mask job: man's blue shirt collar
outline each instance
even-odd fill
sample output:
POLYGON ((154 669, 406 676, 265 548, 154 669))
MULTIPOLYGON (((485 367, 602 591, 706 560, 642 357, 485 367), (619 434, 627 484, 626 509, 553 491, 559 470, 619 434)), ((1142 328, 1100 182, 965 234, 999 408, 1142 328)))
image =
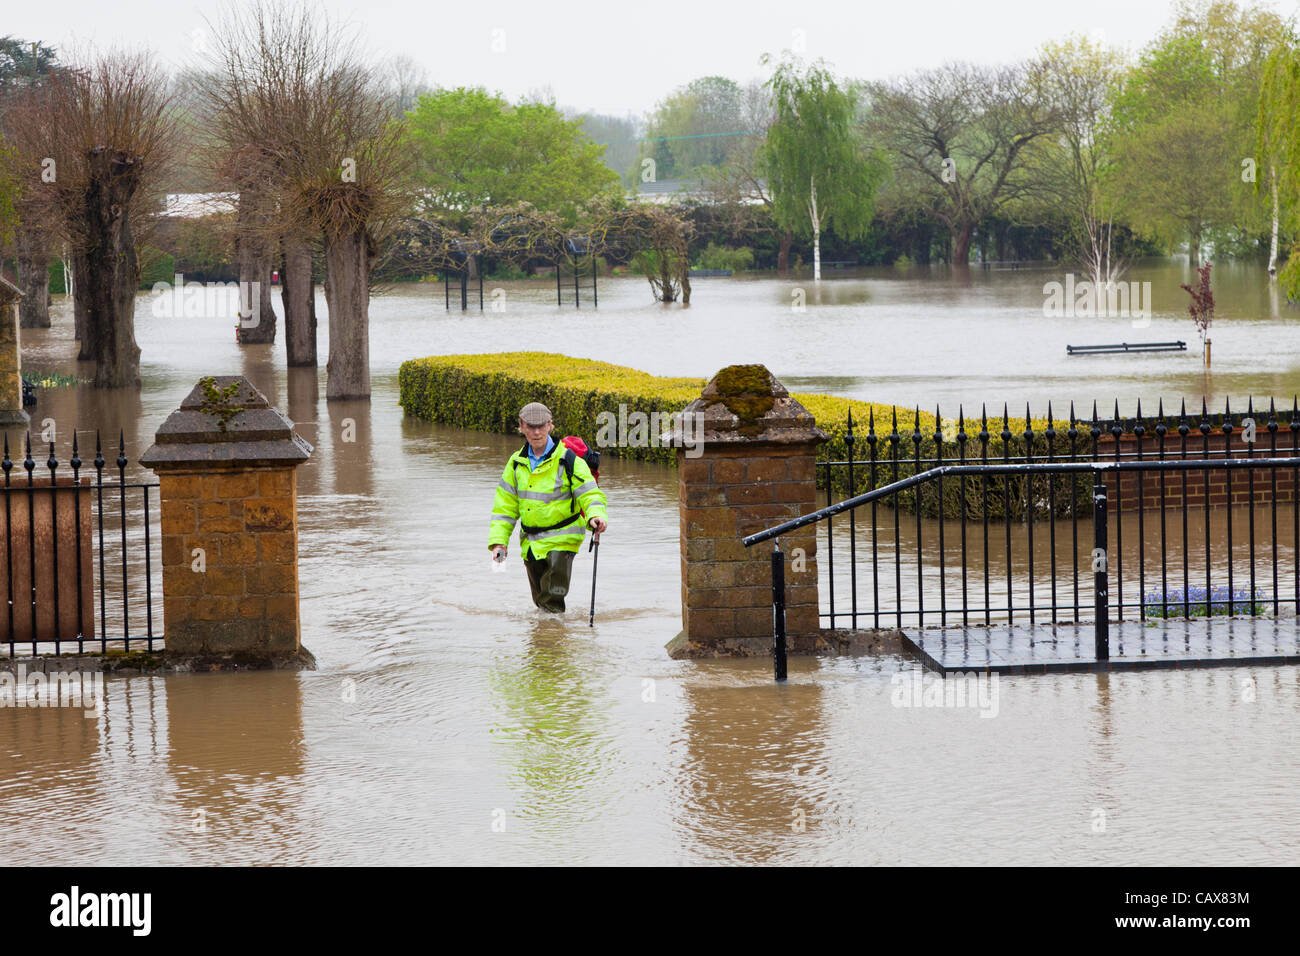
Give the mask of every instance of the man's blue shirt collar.
POLYGON ((541 460, 551 453, 555 446, 555 442, 552 436, 548 435, 547 445, 544 451, 541 455, 535 455, 530 444, 527 445, 527 452, 531 470, 535 470, 541 460))

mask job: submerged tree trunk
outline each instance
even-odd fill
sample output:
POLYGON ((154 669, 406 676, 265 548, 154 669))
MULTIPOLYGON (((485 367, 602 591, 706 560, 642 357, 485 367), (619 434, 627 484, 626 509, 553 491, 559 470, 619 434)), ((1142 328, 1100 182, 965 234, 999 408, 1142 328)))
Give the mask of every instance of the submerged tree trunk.
POLYGON ((241 315, 236 337, 239 344, 264 344, 275 343, 277 318, 273 309, 271 295, 271 276, 274 266, 274 258, 267 246, 267 197, 261 189, 244 188, 240 193, 237 221, 237 251, 239 270, 241 308, 251 310, 252 315, 241 315))
POLYGON ((318 365, 317 342, 317 317, 314 304, 315 285, 312 270, 312 254, 310 244, 300 239, 285 237, 282 242, 283 260, 281 275, 282 301, 285 315, 287 366, 314 366, 318 365))
POLYGON ((960 267, 969 265, 969 256, 974 228, 974 223, 963 223, 953 228, 951 238, 951 248, 950 261, 953 266, 960 267))
POLYGON ((77 358, 79 362, 94 360, 90 350, 90 341, 87 333, 88 311, 89 307, 87 298, 88 282, 88 259, 84 253, 74 252, 72 258, 74 319, 74 339, 81 344, 77 358))
POLYGON ((778 275, 782 278, 788 278, 789 274, 789 257, 793 239, 793 232, 786 231, 781 234, 778 252, 777 265, 778 275))
POLYGON ((376 252, 373 239, 363 226, 342 235, 325 235, 326 294, 330 344, 327 368, 327 400, 369 398, 371 393, 369 367, 368 326, 369 274, 376 252))
POLYGON ((87 191, 87 252, 86 289, 87 317, 83 345, 96 363, 95 386, 107 388, 140 387, 139 364, 140 350, 134 338, 134 306, 139 273, 135 247, 129 221, 129 206, 140 180, 140 166, 136 158, 99 147, 90 153, 90 179, 87 191))
POLYGON ((50 328, 49 305, 49 256, 41 236, 32 230, 21 229, 16 238, 17 252, 16 261, 18 285, 24 295, 19 301, 20 326, 24 328, 50 328))
POLYGON ((1200 228, 1192 229, 1189 241, 1189 256, 1191 268, 1194 270, 1198 269, 1200 265, 1200 255, 1201 235, 1200 228))

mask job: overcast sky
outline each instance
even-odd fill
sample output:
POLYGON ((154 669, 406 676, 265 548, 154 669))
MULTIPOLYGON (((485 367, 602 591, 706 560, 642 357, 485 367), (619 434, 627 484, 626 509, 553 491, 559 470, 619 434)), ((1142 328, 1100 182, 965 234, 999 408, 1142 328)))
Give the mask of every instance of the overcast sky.
MULTIPOLYGON (((434 0, 328 0, 323 5, 334 16, 358 29, 376 58, 405 53, 425 67, 434 86, 480 85, 514 98, 549 86, 560 105, 622 115, 646 111, 674 88, 702 75, 725 75, 739 82, 764 75, 758 57, 802 45, 803 56, 827 59, 839 73, 867 79, 883 78, 955 59, 1005 63, 1031 54, 1042 42, 1074 33, 1092 35, 1136 52, 1170 20, 1174 5, 1168 0, 869 0, 798 3, 787 0, 698 0, 518 2, 514 0, 445 3, 434 0)), ((196 61, 195 46, 203 43, 204 16, 216 23, 220 4, 156 0, 52 0, 24 3, 8 0, 1 30, 10 35, 67 49, 82 45, 148 46, 175 68, 196 61)), ((1277 0, 1271 7, 1283 16, 1296 16, 1300 0, 1277 0)))

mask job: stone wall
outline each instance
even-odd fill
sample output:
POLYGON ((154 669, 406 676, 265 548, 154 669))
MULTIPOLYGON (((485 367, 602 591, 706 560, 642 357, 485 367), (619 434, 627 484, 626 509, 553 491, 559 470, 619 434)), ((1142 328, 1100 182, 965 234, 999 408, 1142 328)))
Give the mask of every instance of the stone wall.
POLYGON ((158 472, 160 484, 165 641, 167 658, 225 658, 258 666, 312 661, 300 644, 297 550, 296 467, 308 458, 312 448, 295 433, 291 422, 242 377, 226 376, 203 379, 157 431, 156 442, 140 461, 158 472))

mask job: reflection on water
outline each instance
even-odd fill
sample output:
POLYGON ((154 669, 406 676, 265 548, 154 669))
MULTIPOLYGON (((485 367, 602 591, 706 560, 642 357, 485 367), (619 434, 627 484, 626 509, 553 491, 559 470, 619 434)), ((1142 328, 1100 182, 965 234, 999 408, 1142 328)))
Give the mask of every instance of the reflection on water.
MULTIPOLYGON (((1100 341, 1117 330, 1088 319, 1055 329, 1041 317, 1042 274, 973 272, 969 282, 879 269, 824 282, 801 314, 790 310, 792 282, 701 280, 689 311, 654 305, 640 279, 603 282, 599 310, 556 310, 545 284, 506 283, 506 313, 443 313, 437 287, 405 286, 373 303, 373 400, 326 405, 323 368, 285 370, 283 344, 238 349, 228 322, 156 319, 143 298, 137 319, 145 389, 114 394, 79 388, 43 391, 34 419, 54 418, 64 460, 74 426, 81 439, 123 430, 131 462, 202 374, 245 373, 317 449, 299 472, 303 639, 321 663, 317 672, 110 678, 103 715, 87 719, 80 710, 0 708, 0 863, 955 863, 1292 863, 1300 839, 1291 784, 1300 771, 1292 730, 1300 716, 1300 668, 1002 678, 997 718, 981 719, 976 711, 893 707, 891 679, 914 666, 896 658, 791 661, 790 683, 773 686, 769 660, 675 662, 662 649, 681 627, 677 489, 672 470, 609 460, 601 470, 612 511, 600 565, 594 628, 587 625, 591 555, 578 556, 571 610, 560 619, 534 610, 516 548, 504 573, 492 572, 484 536, 493 486, 517 438, 447 430, 401 417, 395 370, 408 356, 526 347, 516 334, 546 324, 555 350, 670 374, 708 375, 730 362, 761 361, 804 387, 927 406, 952 400, 1197 394, 1199 355, 1065 360, 1065 340, 1100 341)), ((1299 381, 1295 315, 1228 268, 1216 269, 1215 390, 1289 395, 1299 381), (1264 331, 1274 346, 1245 348, 1264 331)), ((56 301, 52 330, 23 330, 26 364, 66 374, 76 371, 67 305, 56 301)), ((1182 265, 1137 269, 1158 284, 1151 338, 1190 337, 1177 287, 1182 265)), ((924 581, 935 584, 934 527, 923 525, 924 581)), ((847 547, 837 544, 837 583, 847 547)), ((1192 525, 1192 559, 1203 533, 1192 525)), ((1125 524, 1126 554, 1137 533, 1125 524)))

